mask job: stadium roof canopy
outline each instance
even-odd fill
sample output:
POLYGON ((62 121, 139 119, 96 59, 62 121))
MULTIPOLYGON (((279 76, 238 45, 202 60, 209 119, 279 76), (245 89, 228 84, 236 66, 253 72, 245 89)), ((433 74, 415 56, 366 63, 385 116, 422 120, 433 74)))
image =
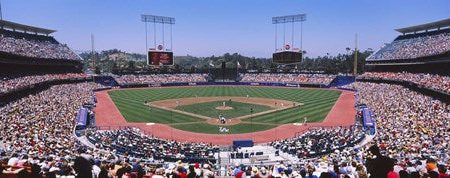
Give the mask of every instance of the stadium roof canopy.
POLYGON ((412 33, 422 31, 426 31, 434 29, 439 29, 447 27, 450 27, 450 18, 448 19, 446 19, 438 21, 427 23, 419 25, 412 26, 403 28, 395 29, 397 31, 404 34, 408 33, 412 33))
POLYGON ((37 34, 39 34, 48 35, 57 31, 53 30, 37 27, 21 24, 9 21, 4 20, 0 20, 0 28, 3 29, 9 29, 15 31, 22 31, 26 33, 30 33, 29 32, 37 34))

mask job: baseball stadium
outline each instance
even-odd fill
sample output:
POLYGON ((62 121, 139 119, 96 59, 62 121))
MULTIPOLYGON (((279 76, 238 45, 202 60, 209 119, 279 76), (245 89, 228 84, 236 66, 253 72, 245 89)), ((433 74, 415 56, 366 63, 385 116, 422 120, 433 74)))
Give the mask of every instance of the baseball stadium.
POLYGON ((215 178, 450 178, 450 5, 448 1, 417 2, 398 10, 405 2, 364 2, 349 0, 340 2, 306 1, 266 2, 202 1, 104 1, 70 0, 58 2, 46 1, 0 0, 0 178, 215 178), (338 12, 333 6, 346 8, 345 12, 338 12), (403 15, 389 13, 394 9, 403 15))

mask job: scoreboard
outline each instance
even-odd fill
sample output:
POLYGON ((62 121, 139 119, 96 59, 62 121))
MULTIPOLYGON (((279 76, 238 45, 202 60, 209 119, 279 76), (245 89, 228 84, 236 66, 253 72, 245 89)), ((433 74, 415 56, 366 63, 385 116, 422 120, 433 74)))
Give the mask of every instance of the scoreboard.
POLYGON ((148 51, 147 63, 150 65, 160 66, 165 65, 173 65, 174 63, 173 56, 173 52, 163 51, 155 51, 152 50, 148 51))
POLYGON ((302 58, 302 54, 301 52, 293 51, 281 51, 283 52, 279 52, 273 53, 273 62, 276 63, 285 64, 300 63, 302 58))

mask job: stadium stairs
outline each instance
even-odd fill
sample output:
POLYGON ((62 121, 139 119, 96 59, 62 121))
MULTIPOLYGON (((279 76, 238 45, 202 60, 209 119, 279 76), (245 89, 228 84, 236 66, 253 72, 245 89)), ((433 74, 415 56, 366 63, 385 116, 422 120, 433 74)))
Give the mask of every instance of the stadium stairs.
POLYGON ((336 77, 331 83, 330 81, 329 87, 339 87, 353 83, 355 81, 355 77, 353 76, 336 76, 336 77))

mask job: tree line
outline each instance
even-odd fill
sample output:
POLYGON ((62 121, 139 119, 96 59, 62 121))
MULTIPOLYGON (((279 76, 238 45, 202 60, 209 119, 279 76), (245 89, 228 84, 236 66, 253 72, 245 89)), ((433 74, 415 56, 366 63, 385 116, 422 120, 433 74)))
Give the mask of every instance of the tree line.
MULTIPOLYGON (((346 73, 352 73, 353 69, 354 57, 355 51, 346 47, 346 52, 338 54, 334 56, 327 54, 323 56, 311 57, 306 56, 299 64, 283 65, 273 63, 271 58, 259 58, 244 56, 237 53, 226 53, 220 56, 199 57, 191 56, 174 56, 174 66, 148 66, 146 60, 146 55, 134 53, 129 53, 115 49, 93 53, 87 52, 79 54, 84 60, 84 70, 99 73, 130 74, 169 73, 206 73, 211 67, 220 68, 222 63, 225 62, 227 68, 236 68, 239 61, 239 72, 289 72, 312 73, 327 73, 331 74, 346 73)), ((363 51, 358 51, 357 65, 358 73, 364 73, 365 59, 374 52, 371 48, 363 51)), ((305 50, 303 54, 307 54, 305 50)))

